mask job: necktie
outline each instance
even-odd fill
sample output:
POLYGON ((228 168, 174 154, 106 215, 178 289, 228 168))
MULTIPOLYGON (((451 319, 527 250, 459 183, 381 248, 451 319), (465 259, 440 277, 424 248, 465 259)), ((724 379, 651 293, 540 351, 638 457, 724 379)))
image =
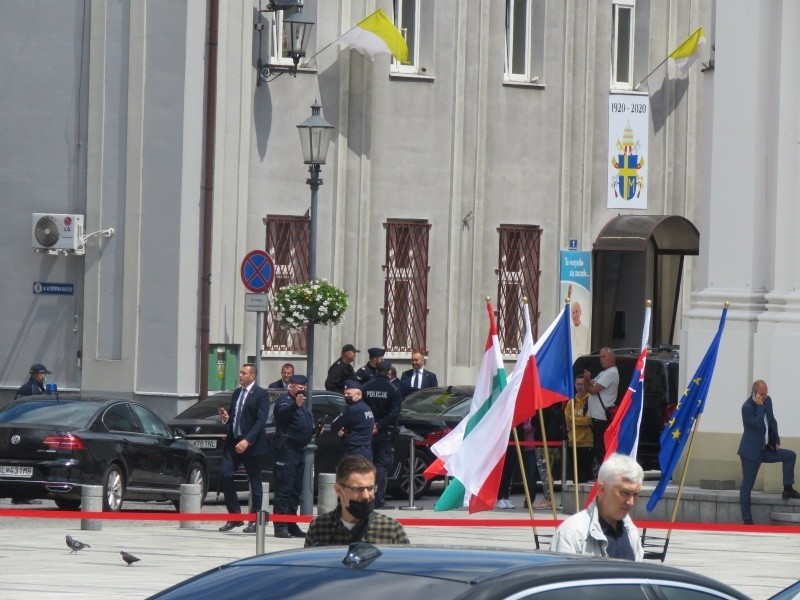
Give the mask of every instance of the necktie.
POLYGON ((421 389, 421 372, 419 371, 415 371, 414 383, 413 387, 417 389, 421 389))
POLYGON ((242 387, 237 401, 234 418, 234 432, 235 436, 239 437, 241 436, 240 425, 240 418, 241 410, 243 406, 247 393, 247 389, 242 387))

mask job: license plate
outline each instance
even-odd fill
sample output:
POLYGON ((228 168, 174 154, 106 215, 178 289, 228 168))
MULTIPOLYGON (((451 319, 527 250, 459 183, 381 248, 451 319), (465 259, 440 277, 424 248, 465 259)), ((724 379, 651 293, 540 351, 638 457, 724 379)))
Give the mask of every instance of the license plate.
POLYGON ((33 467, 14 466, 4 465, 0 465, 0 477, 32 478, 33 473, 33 467))
POLYGON ((189 442, 194 446, 199 449, 217 449, 217 440, 213 439, 190 439, 189 442))

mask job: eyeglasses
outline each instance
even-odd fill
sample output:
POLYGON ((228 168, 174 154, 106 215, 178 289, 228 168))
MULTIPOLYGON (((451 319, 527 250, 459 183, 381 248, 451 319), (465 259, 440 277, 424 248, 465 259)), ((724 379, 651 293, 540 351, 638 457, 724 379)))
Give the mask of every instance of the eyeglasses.
POLYGON ((377 489, 377 485, 363 486, 351 486, 346 484, 340 483, 339 485, 342 487, 352 491, 358 494, 362 494, 366 492, 374 493, 377 489))

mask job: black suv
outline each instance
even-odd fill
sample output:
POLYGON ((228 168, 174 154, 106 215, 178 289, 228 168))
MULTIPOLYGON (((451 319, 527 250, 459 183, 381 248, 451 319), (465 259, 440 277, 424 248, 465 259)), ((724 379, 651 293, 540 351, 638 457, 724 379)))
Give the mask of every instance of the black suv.
MULTIPOLYGON (((660 436, 665 424, 669 419, 677 404, 679 393, 679 346, 660 346, 649 351, 646 364, 644 383, 644 402, 637 455, 637 459, 644 469, 659 469, 658 453, 660 446, 660 436)), ((613 349, 620 378, 617 398, 617 402, 621 401, 629 385, 641 349, 613 349)), ((578 357, 572 368, 576 376, 588 369, 594 378, 601 370, 598 352, 578 357)))

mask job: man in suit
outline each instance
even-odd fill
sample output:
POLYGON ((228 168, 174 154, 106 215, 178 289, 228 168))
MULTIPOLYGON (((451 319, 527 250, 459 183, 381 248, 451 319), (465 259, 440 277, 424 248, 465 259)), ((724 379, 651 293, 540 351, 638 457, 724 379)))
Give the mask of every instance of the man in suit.
MULTIPOLYGON (((239 372, 239 387, 232 394, 230 408, 219 407, 218 412, 222 420, 227 426, 227 436, 224 443, 222 460, 220 470, 220 479, 228 512, 232 514, 242 514, 234 483, 234 474, 241 464, 245 467, 251 491, 252 509, 253 514, 261 509, 263 496, 262 477, 262 461, 268 449, 265 430, 269 406, 267 391, 255 384, 257 369, 253 364, 247 363, 242 365, 239 372)), ((226 532, 243 525, 243 521, 227 521, 218 531, 226 532)), ((255 522, 244 528, 243 533, 255 533, 255 522)))
POLYGON ((425 357, 420 351, 414 351, 411 357, 412 369, 403 372, 401 379, 403 381, 414 389, 421 389, 438 386, 437 376, 432 372, 425 368, 425 357))
POLYGON ((287 363, 282 366, 281 371, 281 378, 273 382, 268 385, 268 389, 288 389, 291 377, 295 371, 294 365, 291 363, 287 363))
POLYGON ((742 465, 743 480, 740 492, 740 504, 743 522, 747 524, 753 524, 751 509, 751 493, 761 464, 781 462, 783 467, 783 500, 800 498, 800 493, 793 488, 796 452, 780 447, 780 439, 767 384, 762 380, 758 380, 753 383, 751 394, 742 407, 743 434, 738 451, 742 465))

